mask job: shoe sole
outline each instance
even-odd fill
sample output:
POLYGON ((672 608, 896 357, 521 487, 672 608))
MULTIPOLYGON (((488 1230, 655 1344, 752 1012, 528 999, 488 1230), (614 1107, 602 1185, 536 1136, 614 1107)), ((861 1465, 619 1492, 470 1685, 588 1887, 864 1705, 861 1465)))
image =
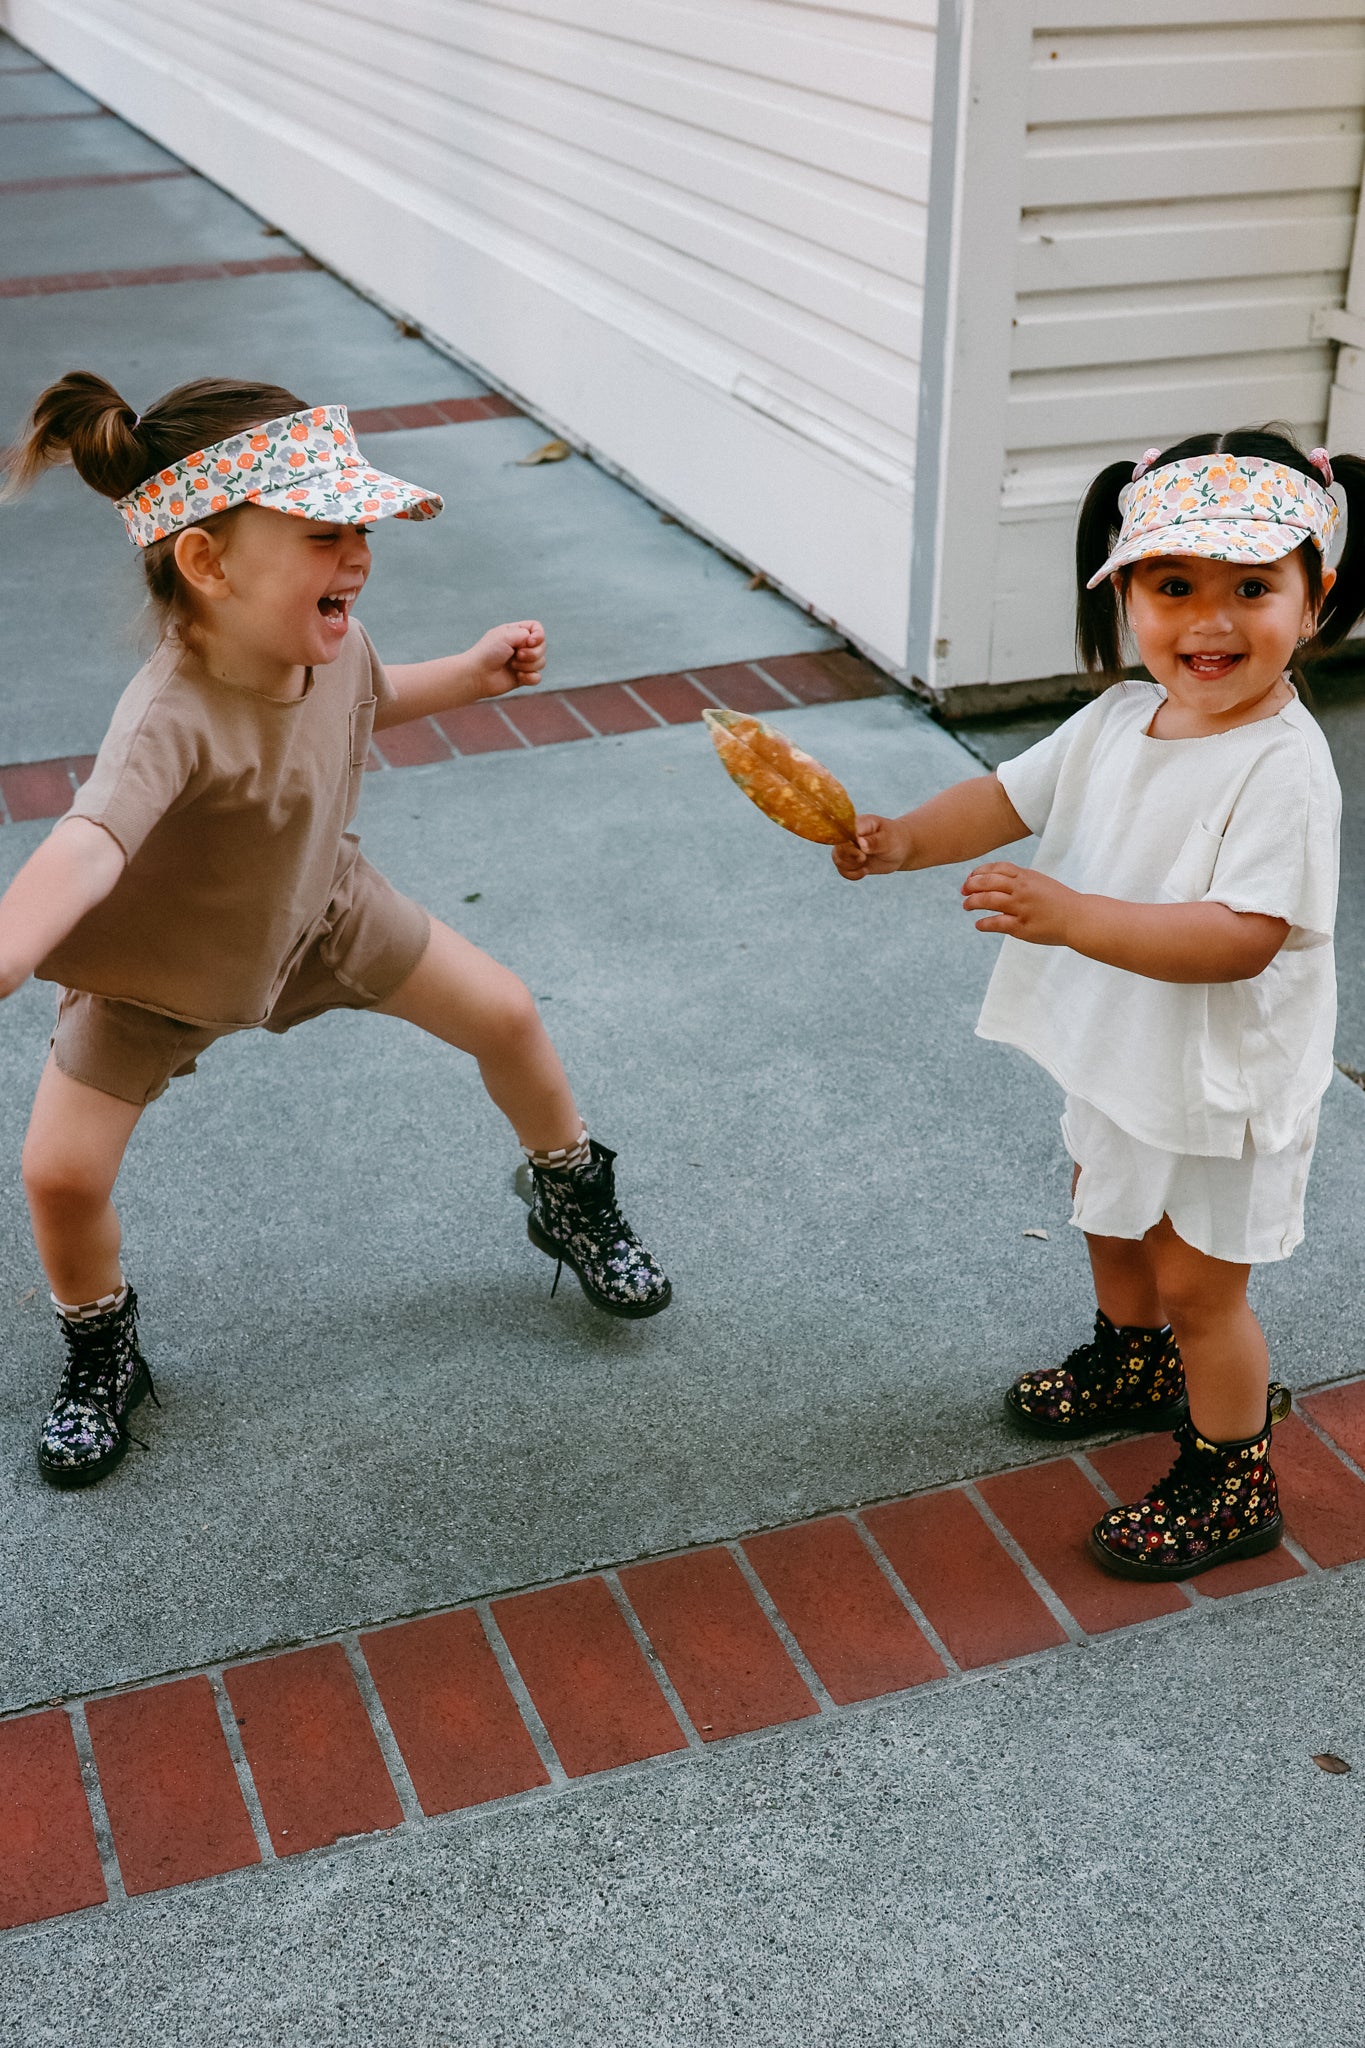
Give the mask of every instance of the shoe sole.
POLYGON ((1054 1424, 1031 1416, 1016 1406, 1008 1391, 1003 1400, 1006 1416, 1016 1429, 1031 1436, 1062 1440, 1092 1437, 1120 1430, 1133 1433, 1173 1430, 1188 1418, 1188 1402, 1186 1397, 1163 1408, 1129 1412, 1104 1419, 1089 1420, 1080 1424, 1054 1424))
POLYGON ((1185 1580, 1229 1562, 1266 1553, 1279 1545, 1284 1535, 1283 1518, 1277 1515, 1273 1522, 1205 1558, 1183 1566, 1147 1566, 1111 1552, 1092 1531, 1089 1539, 1091 1552, 1102 1566, 1113 1575, 1134 1580, 1170 1582, 1185 1580))
POLYGON ((586 1276, 568 1251, 563 1249, 543 1231, 532 1213, 526 1221, 529 1240, 545 1254, 570 1268, 588 1300, 602 1312, 624 1319, 636 1320, 650 1317, 660 1312, 670 1304, 672 1297, 671 1282, 666 1281, 664 1292, 658 1300, 639 1304, 618 1304, 600 1291, 586 1276))
POLYGON ((148 1370, 143 1365, 135 1378, 124 1413, 125 1428, 115 1445, 104 1457, 87 1466, 69 1467, 49 1464, 39 1451, 36 1461, 40 1475, 46 1483, 60 1490, 78 1490, 96 1484, 115 1470, 126 1454, 130 1441, 126 1428, 126 1419, 152 1391, 148 1370))

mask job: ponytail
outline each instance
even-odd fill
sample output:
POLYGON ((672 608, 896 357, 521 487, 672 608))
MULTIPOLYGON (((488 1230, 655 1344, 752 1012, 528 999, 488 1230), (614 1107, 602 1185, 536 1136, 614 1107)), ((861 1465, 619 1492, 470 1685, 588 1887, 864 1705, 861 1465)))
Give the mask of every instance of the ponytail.
POLYGON ((1344 454, 1330 458, 1333 478, 1346 500, 1346 538, 1337 566, 1336 580, 1331 590, 1321 601, 1316 631, 1300 657, 1313 662, 1342 643, 1365 610, 1365 459, 1355 455, 1344 454))
POLYGON ((138 415, 106 381, 89 372, 71 372, 43 392, 35 404, 24 438, 10 458, 3 496, 6 501, 23 493, 47 467, 69 460, 85 482, 111 500, 125 495, 150 473, 153 466, 145 454, 138 415))
MULTIPOLYGON (((109 383, 90 372, 74 371, 63 376, 38 397, 21 443, 10 453, 0 503, 21 495, 49 467, 68 461, 87 485, 111 500, 122 498, 155 473, 214 443, 304 408, 305 401, 279 386, 206 378, 178 387, 159 399, 140 417, 109 383)), ((163 630, 174 620, 190 635, 194 624, 174 559, 174 535, 140 550, 151 607, 163 630)), ((195 522, 215 532, 242 508, 236 506, 195 522)))
POLYGON ((1110 555, 1123 522, 1118 493, 1133 480, 1133 463, 1121 460, 1106 467, 1089 487, 1080 512, 1076 543, 1076 567, 1078 583, 1077 651, 1083 671, 1115 677, 1123 666, 1123 611, 1119 592, 1109 578, 1092 590, 1088 582, 1110 555))

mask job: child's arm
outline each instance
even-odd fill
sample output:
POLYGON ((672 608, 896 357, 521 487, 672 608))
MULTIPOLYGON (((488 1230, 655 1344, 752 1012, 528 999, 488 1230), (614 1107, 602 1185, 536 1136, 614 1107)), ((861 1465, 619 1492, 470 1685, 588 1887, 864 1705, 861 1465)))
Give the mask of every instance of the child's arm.
POLYGON ((840 874, 850 880, 965 861, 1029 835, 1030 830, 1015 810, 997 777, 992 774, 970 779, 943 791, 912 811, 897 818, 858 816, 858 843, 835 845, 832 858, 840 874))
POLYGON ((0 999, 11 994, 26 980, 34 968, 64 939, 84 915, 111 892, 126 865, 125 853, 108 831, 91 820, 78 817, 60 821, 18 873, 0 901, 0 999))
POLYGON ((537 621, 522 621, 493 628, 465 653, 420 663, 385 667, 395 693, 393 700, 380 706, 374 723, 377 730, 537 684, 543 672, 546 656, 544 628, 537 621))
POLYGON ((1254 978, 1272 962, 1289 933, 1288 921, 1258 913, 1238 912, 1218 902, 1144 904, 1079 892, 1042 873, 996 862, 974 870, 963 884, 964 909, 978 915, 977 930, 1003 933, 1034 944, 1067 946, 1086 957, 1150 978, 1176 983, 1220 983, 1254 978))

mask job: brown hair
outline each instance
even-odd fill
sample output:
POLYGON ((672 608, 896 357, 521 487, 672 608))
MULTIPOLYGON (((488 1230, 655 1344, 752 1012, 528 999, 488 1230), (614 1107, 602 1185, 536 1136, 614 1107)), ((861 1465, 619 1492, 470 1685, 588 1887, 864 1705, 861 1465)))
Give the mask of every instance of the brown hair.
MULTIPOLYGON (((72 371, 47 388, 37 399, 21 443, 10 454, 2 500, 20 495, 48 467, 69 461, 86 484, 113 501, 126 495, 146 478, 204 447, 302 408, 306 402, 279 386, 205 378, 176 387, 154 403, 142 417, 105 380, 89 372, 72 371)), ((140 551, 151 606, 163 628, 174 620, 184 630, 191 624, 185 589, 174 565, 174 534, 140 551)), ((232 507, 195 523, 215 531, 242 508, 232 507)))

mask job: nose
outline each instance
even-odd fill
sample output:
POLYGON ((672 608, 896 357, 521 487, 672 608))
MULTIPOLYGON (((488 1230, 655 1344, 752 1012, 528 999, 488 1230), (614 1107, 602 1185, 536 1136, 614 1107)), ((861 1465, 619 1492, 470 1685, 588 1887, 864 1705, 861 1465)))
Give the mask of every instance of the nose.
POLYGON ((348 532, 346 547, 343 551, 343 565, 348 572, 359 575, 362 579, 367 578, 371 565, 371 555, 368 537, 353 529, 348 532))
POLYGON ((1221 590, 1207 591, 1196 599, 1191 624, 1195 632, 1210 637, 1224 637, 1232 628, 1233 623, 1231 606, 1226 595, 1221 590))

